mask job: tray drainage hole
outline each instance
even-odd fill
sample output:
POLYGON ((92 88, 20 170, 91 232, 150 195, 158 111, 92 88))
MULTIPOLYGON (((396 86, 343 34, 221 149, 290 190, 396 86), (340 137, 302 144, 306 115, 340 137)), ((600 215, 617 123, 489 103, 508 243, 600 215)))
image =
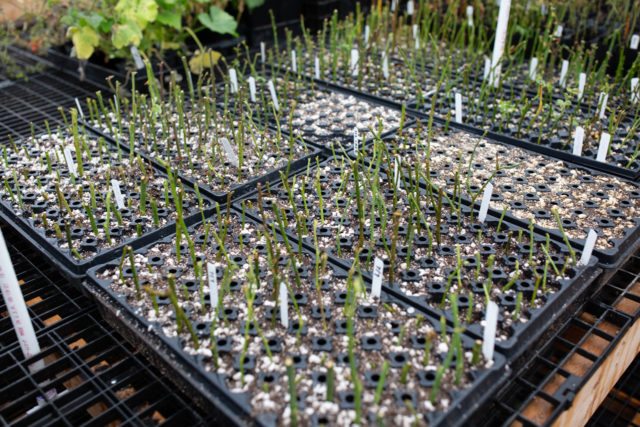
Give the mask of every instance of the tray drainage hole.
POLYGON ((233 313, 234 310, 230 308, 225 308, 224 311, 225 315, 229 315, 233 313))
POLYGON ((426 339, 423 337, 417 337, 416 340, 417 343, 421 345, 424 345, 426 343, 426 339))
POLYGON ((398 363, 404 363, 406 360, 406 356, 402 354, 398 354, 394 356, 394 360, 398 363))
POLYGON ((377 342, 378 341, 374 338, 368 338, 367 340, 367 344, 371 345, 375 345, 377 342))
POLYGON ((505 295, 504 298, 506 301, 510 303, 511 302, 515 301, 515 299, 513 295, 505 295))
POLYGON ((158 262, 162 259, 161 258, 157 256, 153 256, 151 259, 152 262, 158 262))
POLYGON ((169 268, 167 271, 167 273, 172 274, 176 274, 178 270, 175 268, 169 268))
POLYGON ((263 381, 269 383, 273 382, 275 379, 273 375, 269 374, 268 374, 263 377, 263 381))
POLYGON ((327 340, 324 338, 320 338, 317 340, 317 344, 321 346, 323 346, 327 344, 327 340))
POLYGON ((427 371, 425 375, 425 378, 430 381, 434 381, 436 378, 436 373, 433 371, 427 371))
POLYGON ((407 401, 411 402, 412 401, 412 397, 407 393, 403 393, 401 396, 401 400, 403 401, 407 401))
POLYGON ((95 239, 93 238, 88 238, 84 241, 88 244, 93 244, 95 241, 95 239))
POLYGON ((227 340, 225 339, 219 339, 217 343, 217 344, 219 347, 222 346, 226 346, 227 342, 227 340))
POLYGON ((243 257, 239 256, 236 256, 232 258, 233 262, 237 263, 235 264, 240 264, 244 260, 243 257))
POLYGON ((203 323, 200 323, 196 325, 196 328, 200 330, 206 329, 207 325, 203 323))
POLYGON ((432 286, 432 289, 437 291, 438 290, 439 290, 443 287, 440 284, 436 283, 435 282, 432 286))
POLYGON ((373 308, 368 306, 362 309, 364 313, 365 313, 369 314, 373 312, 373 308))
POLYGON ((571 220, 567 219, 563 219, 562 221, 563 225, 572 225, 573 222, 571 220))
POLYGON ((355 399, 354 400, 354 396, 353 394, 349 394, 345 396, 345 401, 349 403, 353 403, 355 399))
POLYGON ((380 375, 376 373, 375 373, 373 374, 372 374, 370 378, 371 378, 372 381, 378 383, 380 379, 380 375))
MULTIPOLYGON (((297 355, 292 358, 294 363, 295 364, 299 364, 302 360, 300 356, 298 355, 297 355)), ((271 339, 269 343, 271 344, 271 339)))
POLYGON ((468 296, 464 295, 463 295, 459 297, 458 296, 458 300, 462 303, 467 303, 468 301, 468 296))

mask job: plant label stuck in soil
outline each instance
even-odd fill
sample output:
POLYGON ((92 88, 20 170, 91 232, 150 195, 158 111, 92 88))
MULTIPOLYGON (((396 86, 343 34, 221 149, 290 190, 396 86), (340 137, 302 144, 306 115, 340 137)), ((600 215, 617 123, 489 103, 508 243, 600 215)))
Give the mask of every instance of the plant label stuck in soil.
POLYGON ((276 94, 274 85, 272 79, 267 82, 268 91, 269 90, 272 102, 276 111, 279 111, 279 106, 277 96, 276 94))
POLYGON ((265 42, 260 42, 260 52, 261 62, 264 63, 266 55, 265 50, 266 52, 265 46, 265 42))
POLYGON ((486 186, 483 195, 479 212, 478 219, 481 223, 485 221, 488 210, 490 200, 491 200, 493 188, 493 185, 490 181, 486 186))
POLYGON ((385 80, 388 80, 389 76, 389 72, 387 55, 385 54, 383 54, 382 61, 382 69, 385 80))
POLYGON ((579 78, 578 97, 581 100, 584 94, 584 90, 586 83, 586 73, 580 73, 579 78))
POLYGON ((124 198, 122 193, 121 192, 119 181, 115 179, 112 179, 111 182, 112 188, 114 195, 116 203, 116 206, 121 210, 125 209, 124 198))
POLYGON ((231 68, 229 69, 230 87, 231 93, 237 93, 238 91, 238 87, 237 74, 235 69, 231 68))
POLYGON ((291 55, 292 71, 295 73, 297 73, 297 58, 296 51, 292 49, 291 51, 291 55))
POLYGON ((320 62, 318 57, 316 56, 314 59, 314 70, 315 78, 319 80, 321 78, 320 69, 320 62))
POLYGON ((563 60, 562 63, 560 76, 559 81, 560 86, 564 88, 566 85, 566 79, 568 71, 569 64, 569 60, 563 60))
POLYGON ((535 58, 531 58, 530 63, 529 73, 529 77, 532 81, 536 79, 537 72, 538 58, 534 57, 535 58))
POLYGON ((584 135, 584 128, 580 126, 577 126, 575 130, 573 149, 573 155, 580 156, 582 155, 582 151, 584 135))
POLYGON ((485 324, 484 329, 482 351, 485 358, 489 361, 493 360, 493 356, 495 345, 495 341, 497 329, 498 315, 499 311, 498 306, 495 302, 489 301, 486 307, 485 324))
POLYGON ((455 94, 455 118, 456 122, 461 124, 462 122, 462 97, 461 93, 457 92, 455 94))
POLYGON ((606 158, 608 151, 611 138, 611 134, 604 132, 602 132, 599 144, 597 156, 596 160, 602 162, 603 162, 607 159, 606 158))
POLYGON ((84 113, 80 103, 78 99, 79 98, 75 98, 75 102, 79 113, 81 118, 84 119, 84 113))
POLYGON ((380 298, 384 267, 384 264, 382 259, 376 256, 374 260, 371 292, 370 298, 380 298))
POLYGON ((594 229, 590 229, 587 236, 582 254, 578 264, 582 265, 586 265, 588 264, 597 239, 597 233, 594 229))
POLYGON ((600 106, 599 118, 602 119, 604 118, 608 99, 608 95, 603 92, 601 92, 599 96, 599 100, 598 103, 600 106))
POLYGON ((499 84, 501 71, 501 60, 503 55, 510 12, 511 0, 504 0, 500 2, 498 20, 491 63, 491 78, 490 82, 497 88, 499 84))
POLYGON ((630 41, 630 48, 633 50, 638 50, 638 48, 640 41, 640 35, 636 34, 633 34, 630 41))
POLYGON ((359 132, 357 128, 354 128, 353 135, 354 143, 353 141, 354 147, 354 151, 357 153, 359 150, 359 132))
POLYGON ((351 75, 354 77, 358 75, 359 69, 359 53, 357 49, 353 49, 351 50, 350 61, 350 65, 351 75))
POLYGON ((216 308, 218 304, 218 292, 217 273, 215 265, 209 262, 207 264, 207 276, 209 289, 210 301, 212 309, 215 313, 216 308))
POLYGON ((142 59, 138 49, 136 46, 132 45, 130 48, 130 51, 132 55, 135 65, 136 69, 140 70, 144 68, 144 63, 142 59))
POLYGON ((76 176, 76 166, 73 159, 70 149, 66 146, 63 150, 63 155, 68 168, 71 175, 74 177, 76 176))
POLYGON ((468 5, 466 9, 467 21, 467 23, 469 27, 473 27, 473 10, 474 12, 473 6, 468 5))
POLYGON ((220 142, 226 154, 227 158, 232 165, 237 168, 239 167, 239 162, 238 158, 231 145, 228 139, 223 137, 224 138, 220 138, 220 142))
POLYGON ((256 97, 256 87, 255 78, 251 76, 248 79, 249 86, 250 92, 250 99, 252 103, 256 103, 257 102, 256 97))
POLYGON ((280 317, 281 323, 283 327, 287 328, 289 324, 288 317, 288 290, 285 282, 283 280, 280 284, 279 293, 280 317))

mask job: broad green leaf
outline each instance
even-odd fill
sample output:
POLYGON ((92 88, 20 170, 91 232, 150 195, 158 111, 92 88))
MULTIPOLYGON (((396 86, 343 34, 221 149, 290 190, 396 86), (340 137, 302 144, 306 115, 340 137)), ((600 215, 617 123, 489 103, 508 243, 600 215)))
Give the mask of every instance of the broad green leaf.
POLYGON ((86 15, 85 17, 87 22, 90 27, 96 30, 97 30, 103 20, 103 16, 97 13, 93 12, 91 13, 86 15))
POLYGON ((88 26, 84 26, 79 29, 71 29, 72 34, 72 41, 76 50, 77 57, 80 59, 88 59, 93 54, 95 47, 97 47, 99 43, 99 35, 95 31, 95 30, 88 26))
POLYGON ((266 0, 245 0, 245 3, 250 11, 255 8, 263 5, 265 1, 266 0))
POLYGON ((203 13, 199 14, 198 18, 201 23, 210 30, 222 34, 230 34, 237 36, 236 32, 237 24, 232 16, 223 10, 215 6, 211 6, 210 9, 209 14, 203 13))
POLYGON ((157 17, 157 21, 165 25, 167 25, 179 30, 181 29, 181 14, 173 13, 168 11, 164 11, 159 13, 157 17))
POLYGON ((139 29, 144 29, 149 22, 155 21, 158 13, 158 8, 156 2, 153 0, 119 0, 114 10, 119 16, 119 21, 126 20, 133 20, 139 29))
POLYGON ((142 33, 138 27, 136 26, 134 22, 130 21, 130 22, 123 24, 118 24, 113 26, 113 30, 112 39, 113 45, 118 49, 122 49, 132 44, 138 46, 142 38, 142 33))
POLYGON ((217 63, 221 56, 220 52, 209 50, 204 53, 197 51, 195 55, 189 60, 189 67, 192 73, 196 74, 200 74, 204 70, 208 69, 217 63))

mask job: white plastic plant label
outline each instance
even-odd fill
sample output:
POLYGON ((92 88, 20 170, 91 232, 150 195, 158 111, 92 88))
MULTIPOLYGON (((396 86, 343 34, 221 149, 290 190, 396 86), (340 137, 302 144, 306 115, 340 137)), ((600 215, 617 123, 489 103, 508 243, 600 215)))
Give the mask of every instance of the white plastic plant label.
POLYGON ((370 298, 380 298, 384 267, 384 264, 382 259, 376 256, 374 260, 373 270, 371 291, 370 298))
POLYGON ((488 210, 490 200, 491 200, 493 189, 493 185, 490 181, 485 187, 478 216, 478 220, 483 223, 485 221, 488 210))
POLYGON ((207 275, 209 290, 210 300, 211 306, 214 312, 219 302, 218 291, 217 273, 215 265, 207 261, 207 275))
POLYGON ((400 164, 398 158, 394 159, 393 178, 395 188, 399 191, 400 189, 400 174, 399 170, 400 164))
POLYGON ((382 68, 383 76, 387 81, 389 78, 389 74, 388 59, 386 54, 383 54, 382 61, 382 68))
POLYGON ((569 60, 563 60, 562 63, 560 76, 559 81, 560 86, 564 88, 566 86, 566 82, 569 64, 569 60))
POLYGON ((602 119, 606 116, 605 115, 608 99, 608 94, 601 92, 599 98, 599 100, 598 104, 600 105, 599 118, 602 119))
POLYGON ((490 83, 497 87, 499 86, 501 71, 501 62, 504 50, 506 40, 506 36, 510 12, 511 0, 502 0, 500 4, 496 33, 491 63, 490 83))
POLYGON ((596 160, 601 162, 605 162, 608 151, 611 138, 611 134, 604 132, 602 132, 599 144, 597 156, 596 160))
POLYGON ((554 32, 554 36, 557 38, 558 38, 562 37, 563 31, 563 25, 557 25, 554 32))
POLYGON ((466 9, 467 23, 469 27, 473 27, 473 13, 474 11, 473 6, 470 5, 466 7, 466 9))
POLYGON ((288 290, 286 285, 283 281, 280 284, 279 294, 280 316, 281 323, 283 327, 287 328, 289 324, 288 315, 288 290))
POLYGON ((537 74, 538 58, 534 57, 535 58, 531 58, 530 62, 529 73, 529 79, 534 80, 536 79, 537 74))
POLYGON ((81 118, 84 119, 84 113, 80 103, 78 99, 79 98, 75 98, 75 102, 79 113, 81 118))
POLYGON ((397 5, 397 0, 392 0, 391 3, 391 10, 393 13, 396 9, 397 5))
POLYGON ((408 16, 412 16, 414 12, 414 6, 413 1, 409 0, 407 3, 406 7, 407 13, 408 16))
POLYGON ((296 73, 298 72, 297 67, 297 56, 296 51, 292 49, 291 52, 291 60, 292 70, 295 74, 296 73))
POLYGON ((269 90, 272 102, 276 111, 279 111, 279 106, 277 96, 276 94, 274 85, 272 79, 267 82, 268 91, 269 90))
POLYGON ((76 166, 73 159, 70 149, 66 146, 63 150, 63 155, 68 168, 71 175, 74 177, 76 176, 77 172, 76 166))
POLYGON ((120 188, 119 180, 113 179, 111 181, 112 190, 114 194, 116 205, 119 210, 121 210, 125 209, 124 198, 120 188))
POLYGON ((237 74, 235 69, 231 68, 229 69, 230 87, 231 93, 237 93, 238 91, 238 87, 237 74))
POLYGON ((354 151, 357 153, 359 150, 359 138, 360 140, 359 132, 357 128, 354 128, 353 135, 353 139, 354 151))
POLYGON ((260 42, 260 44, 261 62, 264 63, 266 56, 265 42, 260 42))
POLYGON ((455 121, 458 123, 462 123, 462 98, 461 93, 457 92, 455 94, 455 121))
MULTIPOLYGON (((20 347, 25 358, 31 357, 39 353, 40 349, 34 329, 28 312, 27 307, 16 276, 2 232, 0 230, 0 287, 5 305, 12 322, 20 347)), ((41 360, 29 366, 29 369, 33 372, 44 367, 44 362, 41 360)))
POLYGON ((581 156, 582 152, 584 136, 584 128, 580 126, 577 126, 575 130, 573 148, 573 155, 580 156, 581 156))
POLYGON ((493 358, 497 328, 498 314, 498 306, 494 301, 489 301, 486 307, 485 322, 483 338, 482 351, 485 359, 491 361, 493 358))
POLYGON ((320 62, 318 57, 316 56, 314 59, 314 72, 315 78, 319 80, 321 78, 320 69, 320 62))
POLYGON ((414 39, 416 39, 418 36, 418 25, 416 24, 415 23, 412 27, 412 34, 414 39))
POLYGON ((586 73, 580 73, 579 78, 578 97, 580 100, 583 96, 586 83, 586 73))
POLYGON ((358 75, 359 69, 359 54, 358 50, 354 48, 354 49, 351 50, 350 59, 350 65, 351 75, 355 77, 356 76, 358 75))
POLYGON ((489 76, 491 68, 491 61, 489 58, 485 58, 484 61, 484 65, 483 80, 487 80, 487 79, 489 76))
POLYGON ((239 162, 238 158, 231 145, 228 139, 223 137, 219 139, 219 140, 226 154, 227 158, 232 165, 237 168, 239 167, 239 162))
POLYGON ((140 70, 140 69, 144 68, 144 64, 142 60, 141 56, 136 46, 132 45, 130 48, 130 51, 132 55, 136 69, 140 70))
POLYGON ((119 115, 119 110, 118 99, 116 95, 115 94, 113 98, 114 100, 114 106, 117 114, 119 115))
POLYGON ((589 263, 593 249, 594 249, 597 238, 597 233, 594 229, 590 229, 587 236, 582 254, 578 264, 582 265, 586 265, 589 263))
POLYGON ((638 94, 638 84, 640 80, 640 78, 632 78, 631 81, 631 98, 632 102, 637 103, 640 99, 640 94, 638 94))
POLYGON ((540 11, 541 15, 547 15, 548 11, 547 6, 545 3, 542 3, 540 7, 540 11))
POLYGON ((256 85, 255 78, 251 76, 248 79, 250 94, 250 100, 253 104, 257 102, 256 97, 256 85))
POLYGON ((363 40, 365 46, 369 44, 368 43, 370 35, 370 29, 369 25, 365 25, 364 31, 364 35, 363 40))
POLYGON ((640 42, 640 35, 636 34, 633 34, 630 40, 630 49, 634 50, 638 50, 638 49, 640 42))

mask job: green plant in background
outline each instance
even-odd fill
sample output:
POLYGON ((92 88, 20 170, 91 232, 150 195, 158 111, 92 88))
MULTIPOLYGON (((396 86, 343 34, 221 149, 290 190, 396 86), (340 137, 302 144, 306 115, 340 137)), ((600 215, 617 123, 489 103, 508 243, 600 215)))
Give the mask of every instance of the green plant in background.
POLYGON ((226 0, 105 0, 99 3, 95 2, 87 7, 79 6, 71 7, 63 22, 69 26, 67 34, 73 44, 73 54, 80 59, 88 59, 97 51, 104 52, 106 59, 132 57, 131 47, 135 47, 149 56, 158 55, 168 49, 186 52, 185 40, 190 36, 195 38, 196 33, 205 29, 221 34, 230 34, 236 36, 237 19, 225 11, 228 5, 238 10, 238 18, 245 7, 251 9, 262 4, 264 0, 242 0, 230 3, 226 0))

